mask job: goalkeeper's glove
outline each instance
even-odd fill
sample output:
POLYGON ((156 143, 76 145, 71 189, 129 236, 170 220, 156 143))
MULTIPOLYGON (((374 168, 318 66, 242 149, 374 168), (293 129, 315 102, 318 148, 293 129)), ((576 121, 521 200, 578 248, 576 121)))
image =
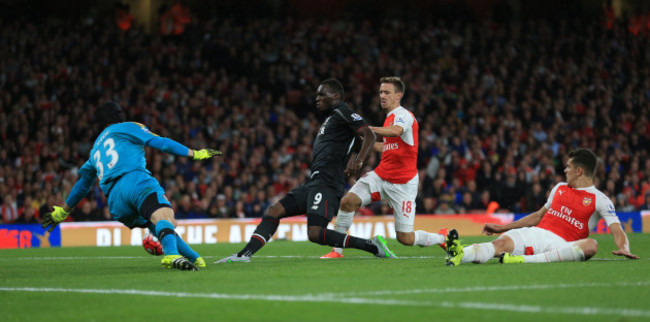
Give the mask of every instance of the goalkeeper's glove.
POLYGON ((216 155, 222 155, 222 152, 217 150, 211 149, 203 149, 199 150, 194 150, 194 154, 193 159, 196 160, 202 160, 210 158, 216 155))
POLYGON ((58 224, 66 219, 69 213, 65 211, 63 207, 53 206, 54 211, 46 213, 43 217, 41 224, 43 229, 45 229, 49 226, 48 232, 52 232, 58 224))

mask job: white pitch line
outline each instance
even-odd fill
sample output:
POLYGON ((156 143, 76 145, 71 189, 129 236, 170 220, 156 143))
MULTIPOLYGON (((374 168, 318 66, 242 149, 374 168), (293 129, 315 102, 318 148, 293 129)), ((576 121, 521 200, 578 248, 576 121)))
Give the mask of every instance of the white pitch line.
POLYGON ((54 288, 18 287, 0 287, 0 291, 11 292, 73 293, 94 294, 109 294, 174 297, 179 298, 200 298, 234 300, 255 300, 275 302, 279 301, 288 302, 322 302, 349 304, 361 304, 428 307, 453 308, 506 311, 528 313, 566 314, 583 315, 607 315, 633 317, 650 317, 650 310, 592 307, 545 307, 537 305, 526 305, 502 303, 476 302, 421 301, 365 298, 358 297, 344 298, 327 295, 266 295, 244 294, 204 293, 169 292, 147 290, 109 289, 76 289, 54 288))
POLYGON ((555 284, 519 285, 484 286, 470 287, 454 287, 427 289, 395 290, 374 291, 356 292, 328 293, 323 293, 318 295, 325 296, 341 297, 350 296, 373 296, 396 295, 421 294, 434 293, 444 294, 451 293, 466 293, 485 292, 508 291, 534 290, 579 288, 620 287, 645 287, 650 286, 650 281, 641 281, 637 282, 600 283, 555 284))

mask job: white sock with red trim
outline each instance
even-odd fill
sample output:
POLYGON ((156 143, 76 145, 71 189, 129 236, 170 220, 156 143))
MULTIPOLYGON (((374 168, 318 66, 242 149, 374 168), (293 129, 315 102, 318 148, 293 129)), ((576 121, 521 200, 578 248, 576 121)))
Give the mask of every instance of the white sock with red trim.
POLYGON ((470 262, 475 263, 484 263, 491 259, 495 257, 495 250, 494 245, 490 242, 486 242, 488 243, 475 244, 468 246, 464 248, 464 255, 460 263, 466 263, 470 262))
POLYGON ((553 250, 548 252, 543 253, 534 255, 527 255, 523 256, 525 263, 537 263, 558 262, 583 261, 585 258, 584 252, 582 250, 579 246, 571 246, 553 250))
POLYGON ((445 236, 435 233, 431 233, 421 230, 414 231, 415 236, 414 241, 414 246, 416 245, 422 247, 426 247, 443 243, 445 240, 445 236))

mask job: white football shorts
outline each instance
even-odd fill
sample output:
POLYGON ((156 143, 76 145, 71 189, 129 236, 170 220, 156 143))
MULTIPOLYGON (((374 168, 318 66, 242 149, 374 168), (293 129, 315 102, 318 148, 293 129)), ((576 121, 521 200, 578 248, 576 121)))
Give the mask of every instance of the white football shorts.
POLYGON ((387 201, 393 211, 395 219, 395 230, 401 232, 412 232, 413 230, 416 208, 415 200, 418 192, 419 176, 418 174, 408 182, 404 184, 397 184, 384 180, 377 175, 374 171, 370 171, 357 181, 349 191, 358 196, 362 202, 362 207, 376 201, 383 200, 387 201))
POLYGON ((556 249, 566 247, 573 245, 576 241, 568 242, 561 237, 548 230, 536 227, 524 227, 510 230, 502 234, 499 238, 506 236, 510 237, 514 243, 514 248, 513 255, 530 255, 544 253, 556 249))

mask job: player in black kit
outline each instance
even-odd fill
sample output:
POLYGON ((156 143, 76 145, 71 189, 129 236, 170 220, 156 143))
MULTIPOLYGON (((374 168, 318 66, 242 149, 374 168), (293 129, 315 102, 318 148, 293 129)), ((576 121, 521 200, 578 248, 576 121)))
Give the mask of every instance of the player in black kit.
POLYGON ((345 175, 358 177, 363 166, 363 162, 371 151, 376 137, 359 114, 353 112, 343 100, 344 92, 341 83, 335 79, 329 79, 321 82, 316 94, 316 106, 318 110, 329 115, 321 126, 313 146, 311 174, 307 181, 289 192, 284 198, 268 207, 265 214, 247 245, 238 253, 222 259, 215 263, 250 262, 252 255, 264 246, 277 230, 280 219, 303 214, 307 214, 308 238, 312 242, 333 247, 354 248, 367 251, 381 258, 394 258, 395 256, 388 248, 384 239, 380 235, 370 240, 355 237, 328 229, 327 225, 337 213, 340 201, 344 193, 345 175), (363 138, 363 142, 354 162, 348 162, 357 133, 363 138))

